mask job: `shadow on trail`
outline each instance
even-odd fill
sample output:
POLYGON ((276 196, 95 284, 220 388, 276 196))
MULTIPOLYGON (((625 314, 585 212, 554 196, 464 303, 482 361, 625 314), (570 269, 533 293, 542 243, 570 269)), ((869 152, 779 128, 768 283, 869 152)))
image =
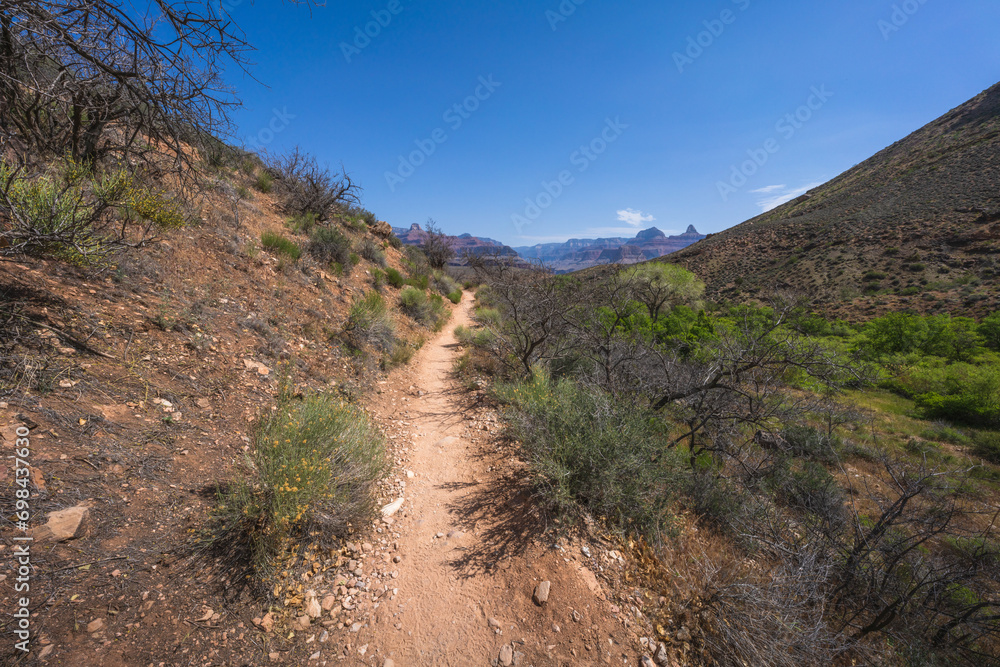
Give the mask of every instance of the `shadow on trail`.
POLYGON ((504 567, 507 560, 522 555, 547 529, 546 517, 528 483, 512 474, 503 478, 484 483, 456 484, 454 488, 472 488, 476 489, 446 507, 456 523, 469 537, 470 546, 463 548, 461 555, 449 562, 460 578, 469 579, 481 574, 491 574, 504 567), (470 538, 475 531, 475 539, 470 538))

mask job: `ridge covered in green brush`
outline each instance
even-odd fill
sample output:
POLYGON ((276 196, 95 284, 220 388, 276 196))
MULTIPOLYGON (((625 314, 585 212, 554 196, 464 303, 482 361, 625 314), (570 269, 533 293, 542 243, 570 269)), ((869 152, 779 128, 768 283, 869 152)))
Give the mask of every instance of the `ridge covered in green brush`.
POLYGON ((829 182, 784 205, 706 239, 663 260, 685 266, 706 281, 710 298, 738 300, 756 297, 776 287, 797 289, 813 300, 817 309, 851 318, 892 309, 979 314, 997 310, 1000 304, 997 282, 1000 263, 1000 83, 829 182))

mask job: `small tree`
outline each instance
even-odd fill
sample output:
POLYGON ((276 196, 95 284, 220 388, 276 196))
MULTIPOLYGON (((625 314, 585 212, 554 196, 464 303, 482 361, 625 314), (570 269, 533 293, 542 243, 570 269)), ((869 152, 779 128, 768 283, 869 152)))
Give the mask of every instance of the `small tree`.
POLYGON ((428 218, 427 227, 424 241, 422 245, 424 252, 431 267, 438 270, 443 269, 455 254, 455 252, 447 235, 443 233, 432 218, 428 218))
POLYGON ((651 320, 656 323, 664 307, 685 304, 691 304, 699 300, 704 294, 705 284, 692 273, 674 264, 655 262, 638 265, 628 270, 627 277, 634 287, 635 295, 648 309, 651 320))

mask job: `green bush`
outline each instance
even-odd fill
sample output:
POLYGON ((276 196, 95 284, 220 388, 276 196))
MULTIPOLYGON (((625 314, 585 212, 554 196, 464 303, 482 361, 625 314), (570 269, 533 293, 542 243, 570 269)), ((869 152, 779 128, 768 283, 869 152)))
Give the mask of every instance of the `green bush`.
POLYGON ((971 438, 973 442, 972 453, 994 464, 1000 465, 1000 433, 991 431, 978 433, 971 438))
POLYGON ((1000 311, 990 315, 982 320, 977 329, 979 334, 986 344, 990 349, 1000 351, 1000 311))
POLYGON ((1000 368, 993 366, 976 366, 964 363, 956 363, 941 367, 920 367, 912 370, 900 380, 901 386, 914 398, 918 411, 922 417, 929 419, 939 419, 976 426, 989 426, 1000 423, 1000 368))
POLYGON ((265 170, 261 170, 256 175, 254 183, 257 190, 263 193, 269 193, 273 190, 274 176, 265 170))
POLYGON ((663 424, 631 405, 619 404, 599 390, 584 389, 570 380, 552 381, 545 372, 539 371, 524 383, 498 385, 496 395, 506 405, 505 414, 513 437, 522 443, 537 484, 557 509, 570 510, 579 507, 608 520, 626 532, 642 535, 658 544, 674 530, 671 508, 678 491, 684 483, 684 464, 675 450, 670 448, 668 434, 663 424))
POLYGON ((423 322, 427 320, 429 316, 429 308, 427 296, 425 292, 413 286, 407 286, 400 291, 399 300, 400 309, 406 314, 417 321, 423 322))
POLYGON ((262 246, 266 249, 274 252, 277 254, 284 255, 294 260, 298 260, 301 256, 301 248, 291 240, 281 235, 274 232, 264 232, 261 237, 262 246))
POLYGON ((361 349, 365 346, 372 346, 384 352, 391 350, 396 343, 395 332, 395 326, 389 315, 387 307, 382 297, 378 292, 372 291, 353 304, 350 309, 344 327, 344 332, 351 344, 357 349, 361 349))
POLYGON ((318 536, 320 540, 346 536, 350 527, 360 525, 374 517, 376 486, 389 469, 382 438, 364 413, 328 395, 310 395, 295 403, 286 396, 276 412, 268 411, 256 428, 253 447, 245 473, 222 491, 210 525, 207 546, 221 556, 229 567, 227 574, 234 584, 253 583, 265 589, 279 558, 294 542, 318 536))
POLYGON ((147 186, 134 174, 123 168, 110 171, 98 178, 88 165, 66 161, 58 163, 44 174, 29 174, 0 159, 0 191, 5 195, 0 202, 0 257, 21 254, 52 257, 79 265, 99 264, 124 244, 134 244, 151 238, 156 231, 183 227, 186 221, 181 205, 164 192, 147 186))
POLYGON ((461 302, 463 293, 461 289, 457 289, 447 295, 448 298, 452 303, 457 305, 461 302))
POLYGON ((834 462, 837 458, 835 447, 839 442, 836 436, 830 438, 824 433, 813 427, 803 426, 793 426, 782 430, 782 437, 789 449, 789 453, 795 456, 827 462, 834 462))
POLYGON ((336 263, 341 265, 345 271, 349 272, 349 267, 353 266, 350 261, 351 255, 351 243, 348 237, 335 228, 320 226, 312 230, 308 250, 310 254, 323 263, 336 263))
POLYGON ((314 213, 304 213, 292 217, 289 222, 289 227, 295 232, 300 233, 311 234, 316 227, 318 216, 314 213))
POLYGON ((420 290, 427 290, 429 287, 429 276, 426 274, 416 274, 418 275, 413 275, 406 281, 406 284, 420 290))
POLYGON ((360 242, 358 250, 361 256, 376 265, 380 267, 386 266, 386 258, 384 253, 375 241, 369 238, 365 238, 360 242))
POLYGON ((448 275, 440 271, 435 271, 431 277, 432 283, 435 290, 442 295, 450 298, 450 295, 456 291, 460 291, 459 285, 448 275))
POLYGON ((373 287, 380 292, 385 283, 386 276, 385 272, 378 268, 374 268, 371 272, 372 279, 373 283, 373 287))
POLYGON ((393 287, 398 289, 403 287, 405 283, 405 278, 399 271, 390 267, 386 269, 386 274, 387 282, 393 287))

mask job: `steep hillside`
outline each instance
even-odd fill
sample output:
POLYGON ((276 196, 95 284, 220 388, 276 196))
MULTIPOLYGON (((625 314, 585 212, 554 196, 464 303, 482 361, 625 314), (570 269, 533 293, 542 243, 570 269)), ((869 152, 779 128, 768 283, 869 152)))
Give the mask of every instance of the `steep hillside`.
MULTIPOLYGON (((350 219, 331 223, 355 247, 377 261, 356 255, 341 274, 310 256, 308 235, 290 229, 277 196, 245 189, 236 221, 228 194, 255 181, 228 168, 215 174, 196 221, 159 239, 149 247, 121 258, 115 270, 83 270, 55 260, 26 257, 0 263, 0 484, 6 518, 14 511, 15 466, 12 459, 17 427, 30 429, 30 525, 34 531, 31 592, 35 649, 42 661, 63 664, 157 664, 169 653, 182 651, 217 664, 269 664, 268 653, 280 651, 290 664, 304 664, 316 647, 275 637, 252 623, 266 605, 227 598, 207 559, 190 559, 193 538, 204 530, 218 490, 246 466, 258 417, 271 410, 282 378, 287 378, 294 393, 331 392, 353 403, 385 384, 381 369, 404 362, 433 332, 398 309, 400 290, 377 280, 384 260, 364 247, 377 246, 388 266, 408 271, 403 252, 392 246, 387 227, 350 219), (382 355, 366 344, 361 351, 350 345, 345 327, 351 305, 377 289, 384 295, 395 349, 382 355), (46 516, 62 509, 85 517, 72 534, 46 539, 46 516), (261 237, 271 232, 305 250, 299 259, 262 248, 261 237)), ((14 610, 13 559, 0 566, 0 604, 14 610)), ((381 485, 377 500, 392 501, 395 479, 381 485)), ((13 641, 0 651, 0 664, 14 664, 13 641)), ((333 567, 321 592, 335 592, 333 567)), ((5 542, 15 531, 7 520, 0 530, 5 542)), ((326 618, 332 633, 338 623, 326 618)))
POLYGON ((571 239, 564 243, 553 243, 514 248, 522 258, 541 261, 559 272, 570 272, 601 264, 616 263, 634 263, 657 258, 680 250, 704 238, 691 224, 683 234, 668 237, 660 230, 654 227, 640 232, 633 238, 571 239))
POLYGON ((780 207, 709 238, 667 259, 691 269, 707 282, 710 298, 735 299, 751 297, 776 285, 802 290, 827 312, 853 315, 900 307, 929 312, 989 312, 1000 307, 997 279, 1000 232, 1000 89, 997 85, 824 185, 780 207))

